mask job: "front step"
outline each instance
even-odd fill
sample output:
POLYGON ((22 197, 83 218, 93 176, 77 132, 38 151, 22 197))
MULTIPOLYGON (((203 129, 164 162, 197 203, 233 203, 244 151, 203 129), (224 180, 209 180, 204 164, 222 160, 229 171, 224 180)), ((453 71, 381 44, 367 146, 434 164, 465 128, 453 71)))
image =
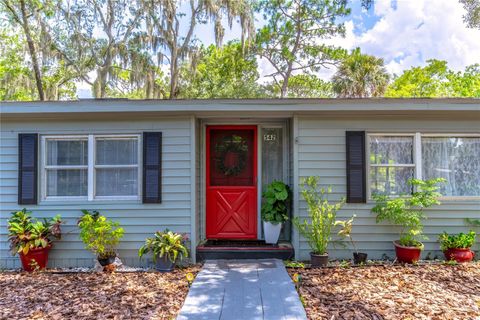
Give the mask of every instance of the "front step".
POLYGON ((293 259, 294 255, 294 249, 290 242, 280 242, 276 245, 267 244, 263 241, 258 240, 250 241, 220 240, 209 240, 198 246, 196 250, 198 260, 201 261, 212 259, 277 259, 286 260, 293 259))

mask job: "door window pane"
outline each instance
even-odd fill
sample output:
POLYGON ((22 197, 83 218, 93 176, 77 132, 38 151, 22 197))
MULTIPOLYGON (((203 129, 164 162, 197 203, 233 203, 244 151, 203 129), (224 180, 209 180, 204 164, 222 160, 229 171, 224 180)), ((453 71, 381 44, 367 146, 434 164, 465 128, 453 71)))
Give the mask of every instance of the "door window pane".
POLYGON ((440 193, 445 196, 480 196, 480 138, 452 137, 422 137, 422 174, 424 179, 440 178, 444 178, 448 181, 441 185, 440 193))
POLYGON ((214 129, 210 131, 210 186, 252 186, 255 184, 254 177, 254 130, 218 130, 214 129))
POLYGON ((88 180, 87 169, 48 169, 47 172, 47 196, 87 196, 87 192, 88 188, 87 186, 88 180))
POLYGON ((264 187, 275 180, 283 181, 284 177, 284 165, 283 142, 283 128, 262 128, 262 184, 264 187))

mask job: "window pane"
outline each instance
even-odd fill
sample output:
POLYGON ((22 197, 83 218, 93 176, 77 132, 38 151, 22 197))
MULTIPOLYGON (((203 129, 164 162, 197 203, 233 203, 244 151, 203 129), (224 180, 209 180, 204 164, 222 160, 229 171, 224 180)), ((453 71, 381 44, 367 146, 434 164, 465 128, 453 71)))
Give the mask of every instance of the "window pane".
POLYGON ((377 194, 382 194, 395 196, 405 194, 410 194, 412 190, 410 185, 407 183, 408 179, 413 178, 414 176, 414 168, 410 167, 370 167, 370 189, 372 195, 377 194))
POLYGON ((480 138, 444 137, 422 137, 422 149, 423 179, 440 178, 446 178, 447 182, 441 186, 440 192, 446 196, 480 196, 480 138))
POLYGON ((275 180, 279 180, 283 181, 283 128, 263 128, 262 131, 262 184, 264 187, 270 183, 275 180))
POLYGON ((134 195, 134 196, 138 194, 138 179, 137 168, 103 168, 101 169, 96 169, 96 196, 121 196, 134 195))
POLYGON ((87 192, 88 188, 87 186, 88 180, 87 169, 63 169, 61 170, 47 170, 47 196, 87 196, 87 192))
POLYGON ((380 136, 370 136, 370 164, 413 164, 413 137, 380 136))
POLYGON ((50 140, 50 139, 46 141, 47 147, 47 165, 87 165, 88 161, 88 144, 87 140, 50 140))
POLYGON ((96 164, 103 165, 121 165, 138 164, 138 154, 137 139, 119 139, 97 138, 96 141, 96 164))

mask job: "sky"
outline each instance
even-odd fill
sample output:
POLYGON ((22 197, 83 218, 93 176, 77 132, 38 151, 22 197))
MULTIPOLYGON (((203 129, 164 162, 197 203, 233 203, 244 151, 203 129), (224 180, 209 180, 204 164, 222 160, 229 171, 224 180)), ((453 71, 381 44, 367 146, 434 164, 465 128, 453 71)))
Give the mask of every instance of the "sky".
MULTIPOLYGON (((362 9, 360 0, 351 1, 352 14, 345 19, 346 33, 345 37, 337 37, 323 41, 328 44, 333 44, 348 49, 359 47, 362 52, 383 58, 387 69, 392 74, 400 74, 404 70, 416 66, 425 66, 427 60, 433 58, 447 61, 450 68, 457 71, 463 70, 466 66, 476 63, 480 63, 480 30, 467 28, 462 17, 465 13, 462 5, 456 0, 374 0, 373 6, 368 10, 362 9)), ((197 38, 206 45, 214 43, 214 36, 212 27, 208 25, 200 25, 196 32, 197 38)), ((269 81, 264 76, 274 71, 273 67, 266 61, 260 58, 259 62, 260 82, 269 81)), ((224 42, 240 38, 240 29, 238 24, 234 24, 232 29, 226 28, 224 42)), ((82 83, 78 83, 79 97, 86 98, 91 97, 90 88, 82 83)), ((324 69, 317 74, 322 78, 328 80, 336 70, 324 69)), ((256 28, 262 24, 261 17, 256 18, 256 28)))

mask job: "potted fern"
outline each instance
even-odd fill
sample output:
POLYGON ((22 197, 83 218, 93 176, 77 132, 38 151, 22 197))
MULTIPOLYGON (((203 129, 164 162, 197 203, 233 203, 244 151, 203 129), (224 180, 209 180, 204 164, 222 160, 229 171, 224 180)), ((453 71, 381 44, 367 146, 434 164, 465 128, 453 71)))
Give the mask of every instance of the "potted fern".
POLYGON ((10 247, 12 254, 19 254, 23 269, 28 272, 45 269, 48 261, 48 255, 54 240, 61 238, 61 230, 60 226, 62 222, 59 214, 49 220, 45 219, 42 221, 36 219, 31 216, 31 212, 24 208, 23 210, 12 212, 8 224, 10 247))
POLYGON ((97 211, 82 210, 83 216, 79 219, 78 224, 80 231, 80 239, 84 242, 86 250, 89 250, 96 255, 97 259, 101 266, 106 266, 113 263, 117 255, 116 248, 124 234, 124 229, 118 226, 119 224, 108 219, 97 211))
POLYGON ((301 191, 301 195, 306 202, 309 220, 305 219, 302 222, 299 217, 293 218, 293 223, 298 229, 300 233, 307 241, 312 251, 310 254, 312 267, 316 267, 325 266, 328 262, 328 255, 327 248, 332 239, 331 235, 335 226, 337 213, 342 207, 344 203, 344 198, 339 202, 334 204, 330 204, 327 198, 331 192, 331 188, 320 188, 318 185, 319 178, 314 176, 302 179, 302 183, 303 187, 301 191))
POLYGON ((281 181, 276 180, 268 185, 262 195, 263 199, 261 210, 261 214, 265 237, 265 242, 271 244, 277 244, 283 223, 288 220, 288 211, 291 191, 288 186, 281 181))
POLYGON ((376 222, 379 223, 383 221, 387 221, 401 227, 399 240, 394 241, 397 260, 404 263, 414 263, 419 260, 424 246, 421 240, 426 238, 423 234, 423 222, 426 218, 424 213, 424 209, 441 203, 437 199, 442 195, 436 191, 439 189, 438 183, 443 183, 446 179, 440 178, 427 180, 409 179, 408 182, 414 191, 411 195, 406 195, 394 198, 383 195, 374 195, 373 198, 377 204, 372 208, 372 212, 376 214, 376 222))
POLYGON ((159 231, 155 232, 154 237, 145 239, 145 243, 139 250, 138 254, 141 259, 147 253, 151 252, 153 256, 153 260, 157 265, 157 269, 162 272, 168 272, 173 270, 177 261, 182 259, 188 257, 188 251, 185 245, 187 239, 186 235, 178 234, 167 229, 162 232, 159 231))

